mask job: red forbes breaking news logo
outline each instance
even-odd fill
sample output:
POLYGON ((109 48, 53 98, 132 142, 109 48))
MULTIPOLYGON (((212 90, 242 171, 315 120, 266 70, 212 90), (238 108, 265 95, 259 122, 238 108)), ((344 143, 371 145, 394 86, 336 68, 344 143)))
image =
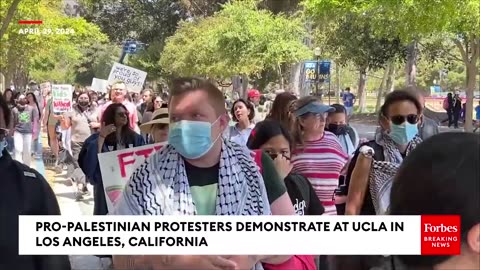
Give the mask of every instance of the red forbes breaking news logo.
POLYGON ((446 216, 427 216, 421 215, 421 255, 459 255, 461 251, 461 223, 460 216, 456 215, 446 216))

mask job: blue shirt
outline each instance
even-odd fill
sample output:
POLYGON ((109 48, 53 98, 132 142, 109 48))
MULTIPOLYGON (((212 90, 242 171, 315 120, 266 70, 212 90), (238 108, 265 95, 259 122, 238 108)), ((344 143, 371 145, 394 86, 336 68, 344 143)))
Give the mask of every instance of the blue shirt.
POLYGON ((353 95, 353 94, 349 92, 345 92, 343 95, 343 102, 345 107, 353 107, 354 104, 353 103, 355 99, 355 95, 353 95))
POLYGON ((480 105, 479 105, 475 107, 476 116, 476 120, 480 120, 480 105))
POLYGON ((231 141, 236 143, 242 146, 246 146, 249 137, 251 132, 255 126, 254 124, 251 124, 248 128, 241 130, 238 129, 236 125, 232 126, 230 126, 228 134, 228 137, 231 141))

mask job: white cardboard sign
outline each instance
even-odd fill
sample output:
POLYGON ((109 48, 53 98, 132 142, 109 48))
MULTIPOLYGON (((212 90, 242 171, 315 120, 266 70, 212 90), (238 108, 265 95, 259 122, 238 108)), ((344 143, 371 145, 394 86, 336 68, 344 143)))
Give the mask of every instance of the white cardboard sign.
POLYGON ((110 84, 117 80, 123 81, 126 85, 128 91, 131 92, 139 93, 142 91, 143 87, 147 74, 146 72, 118 63, 114 63, 109 76, 108 81, 110 84))
POLYGON ((105 192, 108 211, 112 212, 115 204, 120 197, 123 191, 125 185, 135 170, 154 152, 162 148, 165 143, 159 143, 157 144, 151 144, 138 147, 102 153, 98 154, 98 158, 105 192))
POLYGON ((93 91, 105 93, 107 92, 108 82, 108 81, 103 79, 93 78, 91 86, 91 88, 93 91))
POLYGON ((71 111, 72 107, 73 90, 73 86, 71 85, 52 85, 51 90, 52 88, 52 95, 53 109, 54 113, 62 113, 71 111))

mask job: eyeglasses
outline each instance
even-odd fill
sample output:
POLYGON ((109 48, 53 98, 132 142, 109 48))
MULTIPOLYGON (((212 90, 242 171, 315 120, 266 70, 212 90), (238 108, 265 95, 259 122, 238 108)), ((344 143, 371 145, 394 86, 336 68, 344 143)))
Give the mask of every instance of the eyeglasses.
POLYGON ((118 112, 115 114, 119 117, 128 117, 129 114, 126 112, 118 112))
POLYGON ((392 123, 396 125, 400 125, 404 123, 406 121, 411 124, 417 124, 419 119, 418 115, 414 114, 410 114, 405 116, 403 115, 399 115, 391 116, 390 119, 392 123))

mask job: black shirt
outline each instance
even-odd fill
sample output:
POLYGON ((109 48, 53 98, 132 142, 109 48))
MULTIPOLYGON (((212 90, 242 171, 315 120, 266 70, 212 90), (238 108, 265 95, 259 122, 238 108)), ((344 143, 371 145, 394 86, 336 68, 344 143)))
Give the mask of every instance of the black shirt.
POLYGON ((19 162, 13 160, 5 149, 3 155, 0 159, 0 170, 1 174, 0 179, 0 257, 0 269, 33 270, 71 270, 68 256, 44 256, 18 255, 18 215, 60 215, 60 209, 54 193, 49 184, 41 174, 25 165, 19 162))
POLYGON ((295 211, 297 215, 322 215, 325 211, 323 206, 315 193, 313 187, 308 179, 301 175, 292 173, 291 172, 284 180, 287 191, 294 207, 295 211))

